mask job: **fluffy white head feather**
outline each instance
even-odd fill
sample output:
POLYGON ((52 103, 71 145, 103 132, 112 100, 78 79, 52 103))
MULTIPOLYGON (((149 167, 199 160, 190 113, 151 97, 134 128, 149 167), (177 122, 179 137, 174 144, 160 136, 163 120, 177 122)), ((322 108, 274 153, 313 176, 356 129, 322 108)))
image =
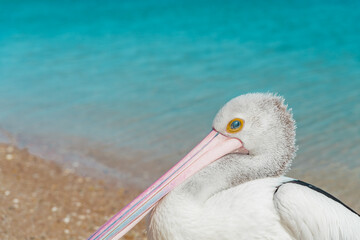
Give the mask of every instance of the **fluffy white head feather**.
POLYGON ((289 169, 296 152, 295 139, 295 122, 292 116, 291 109, 287 109, 283 97, 268 93, 254 93, 250 94, 242 95, 231 100, 222 107, 215 117, 213 124, 213 128, 222 134, 240 139, 243 143, 245 148, 249 151, 249 155, 233 153, 225 156, 204 168, 182 185, 181 190, 196 195, 196 199, 206 199, 211 195, 244 182, 256 179, 283 175, 289 169), (244 120, 244 125, 241 131, 237 133, 228 133, 226 130, 228 123, 235 118, 240 118, 244 120))
POLYGON ((254 93, 239 96, 226 103, 217 114, 214 120, 213 125, 214 129, 230 137, 235 137, 241 140, 249 151, 251 156, 261 156, 263 158, 270 158, 273 160, 272 165, 275 171, 280 174, 285 172, 290 166, 291 162, 295 155, 296 150, 295 143, 295 122, 292 116, 291 109, 287 109, 287 105, 284 104, 284 98, 273 94, 254 93), (244 120, 244 126, 240 132, 236 133, 228 133, 226 130, 227 123, 235 118, 240 118, 244 120))

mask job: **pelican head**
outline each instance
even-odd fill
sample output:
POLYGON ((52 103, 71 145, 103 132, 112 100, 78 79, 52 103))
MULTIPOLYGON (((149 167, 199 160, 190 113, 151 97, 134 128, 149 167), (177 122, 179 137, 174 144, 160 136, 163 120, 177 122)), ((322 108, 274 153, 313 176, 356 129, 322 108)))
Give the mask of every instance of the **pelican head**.
POLYGON ((172 168, 140 195, 105 224, 88 239, 93 240, 118 239, 128 231, 149 212, 170 192, 182 191, 194 196, 200 201, 206 199, 209 195, 245 181, 265 177, 278 176, 284 174, 289 168, 296 151, 295 142, 295 124, 291 112, 284 103, 284 98, 271 94, 254 93, 240 96, 231 100, 222 107, 214 119, 211 132, 192 150, 172 168))
POLYGON ((213 129, 227 137, 239 139, 248 151, 249 156, 245 157, 239 154, 234 153, 223 156, 226 158, 240 159, 244 161, 252 161, 256 160, 256 162, 243 163, 246 168, 248 164, 252 166, 258 165, 265 169, 257 173, 263 175, 262 177, 275 176, 283 174, 290 168, 291 162, 295 155, 296 150, 295 141, 295 122, 292 115, 291 110, 287 108, 282 97, 272 94, 254 93, 239 96, 231 100, 222 107, 217 114, 213 122, 213 129), (237 129, 233 126, 239 126, 237 129))
POLYGON ((226 154, 212 162, 200 170, 190 178, 183 182, 174 192, 186 193, 192 196, 193 201, 204 201, 216 193, 244 182, 260 178, 280 176, 287 172, 296 153, 295 138, 295 122, 292 116, 291 110, 288 110, 283 98, 273 94, 254 93, 239 96, 231 100, 220 109, 213 121, 213 131, 228 139, 235 139, 241 142, 242 146, 235 150, 226 154))

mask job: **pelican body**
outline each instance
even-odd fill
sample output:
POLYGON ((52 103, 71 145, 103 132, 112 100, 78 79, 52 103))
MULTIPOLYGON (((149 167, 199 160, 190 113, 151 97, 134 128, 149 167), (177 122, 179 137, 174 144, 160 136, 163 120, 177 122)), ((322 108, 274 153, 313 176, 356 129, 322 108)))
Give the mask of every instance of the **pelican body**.
POLYGON ((240 96, 229 101, 217 114, 214 120, 212 131, 189 153, 158 180, 93 234, 88 240, 119 239, 148 213, 148 240, 210 240, 214 239, 235 240, 269 239, 284 240, 349 240, 360 239, 360 216, 333 196, 307 183, 283 176, 289 169, 296 152, 295 137, 295 124, 291 112, 284 103, 284 98, 271 94, 254 93, 240 96))

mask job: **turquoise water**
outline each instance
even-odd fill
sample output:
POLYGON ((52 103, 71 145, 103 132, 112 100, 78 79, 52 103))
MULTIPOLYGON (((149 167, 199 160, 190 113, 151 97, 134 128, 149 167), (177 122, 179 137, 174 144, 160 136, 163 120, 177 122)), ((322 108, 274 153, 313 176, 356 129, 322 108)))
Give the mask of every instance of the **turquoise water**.
MULTIPOLYGON (((27 147, 33 152, 75 168, 84 169, 98 168, 107 173, 143 185, 157 177, 189 150, 210 130, 213 117, 219 108, 232 97, 249 92, 276 92, 284 96, 293 109, 297 127, 299 150, 293 169, 304 176, 314 170, 334 166, 357 170, 360 159, 360 1, 275 1, 271 4, 267 1, 21 1, 1 1, 0 16, 0 125, 3 135, 3 141, 11 139, 21 146, 27 147)), ((358 178, 360 170, 352 175, 358 178)))

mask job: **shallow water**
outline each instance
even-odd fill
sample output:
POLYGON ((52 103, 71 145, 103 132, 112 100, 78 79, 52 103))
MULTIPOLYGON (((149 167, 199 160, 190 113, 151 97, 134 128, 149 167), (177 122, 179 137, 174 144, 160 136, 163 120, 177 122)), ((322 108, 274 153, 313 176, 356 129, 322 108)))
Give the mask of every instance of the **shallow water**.
POLYGON ((294 163, 294 174, 301 177, 319 174, 321 179, 336 178, 336 170, 330 177, 324 169, 352 169, 352 179, 358 182, 360 171, 356 171, 360 161, 360 22, 359 1, 276 1, 271 4, 266 1, 169 1, 20 1, 1 1, 0 16, 0 128, 19 144, 40 155, 76 168, 84 168, 89 174, 95 167, 106 173, 116 175, 127 181, 147 185, 178 160, 209 132, 216 111, 228 100, 238 95, 250 92, 276 92, 284 96, 293 110, 297 125, 298 155, 294 163))

